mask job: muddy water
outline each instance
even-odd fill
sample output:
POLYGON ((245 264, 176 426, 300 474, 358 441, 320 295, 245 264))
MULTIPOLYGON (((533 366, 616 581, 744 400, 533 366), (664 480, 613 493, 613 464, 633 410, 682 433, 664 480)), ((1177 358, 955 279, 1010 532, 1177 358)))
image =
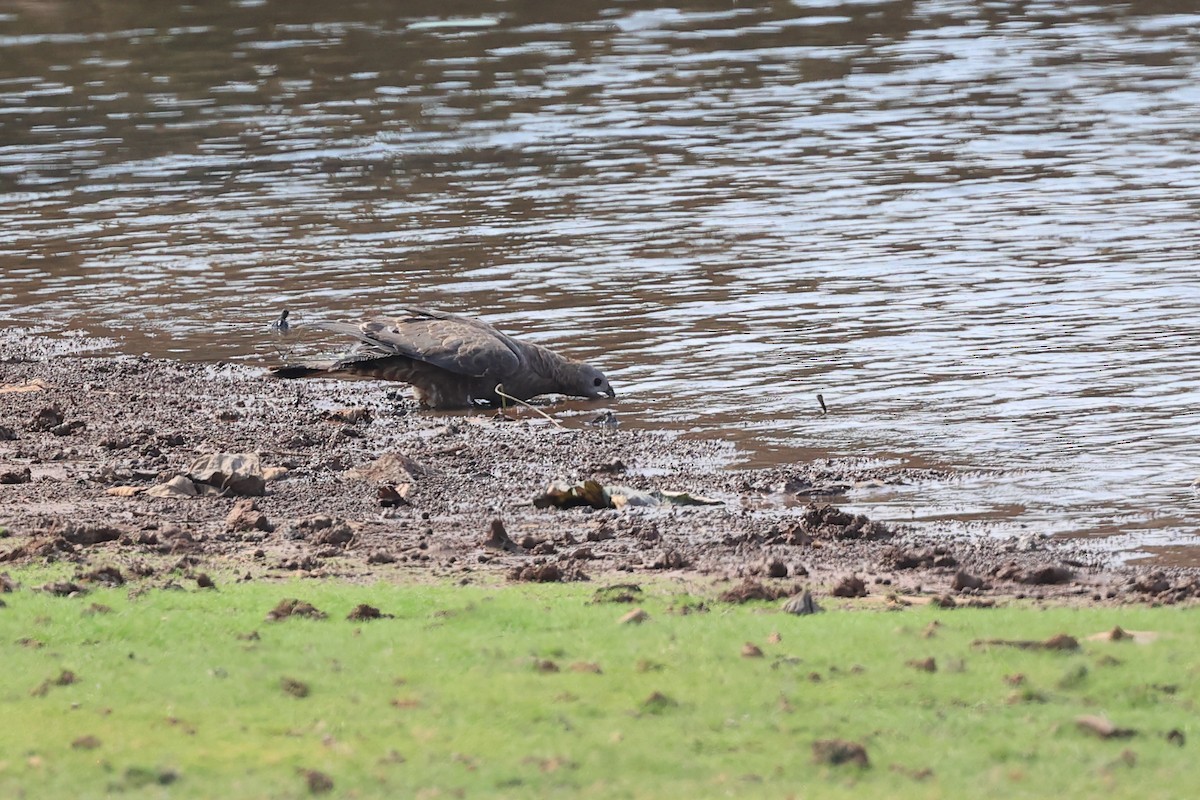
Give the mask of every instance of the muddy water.
POLYGON ((113 337, 116 349, 199 360, 274 360, 262 330, 282 306, 300 320, 343 319, 414 303, 476 312, 512 331, 593 360, 607 370, 621 396, 616 407, 625 426, 658 426, 738 439, 752 464, 845 455, 961 470, 959 481, 854 495, 856 503, 890 519, 958 519, 965 530, 1066 532, 1109 537, 1118 547, 1176 552, 1194 540, 1200 506, 1189 484, 1200 472, 1200 16, 1189 1, 1106 3, 831 0, 723 2, 321 2, 247 0, 183 5, 133 0, 0 0, 0 315, 8 325, 113 337))

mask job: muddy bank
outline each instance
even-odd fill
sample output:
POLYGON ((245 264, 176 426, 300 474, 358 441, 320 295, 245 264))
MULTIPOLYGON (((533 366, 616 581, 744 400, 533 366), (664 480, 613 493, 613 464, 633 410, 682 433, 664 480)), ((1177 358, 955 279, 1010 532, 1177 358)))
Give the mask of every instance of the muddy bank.
POLYGON ((1079 542, 1028 535, 1013 540, 968 540, 927 525, 919 530, 881 524, 854 513, 854 487, 944 479, 946 475, 832 463, 798 464, 786 469, 732 470, 729 445, 608 426, 603 405, 570 404, 547 407, 563 424, 561 428, 527 410, 449 415, 418 411, 403 387, 370 382, 278 381, 253 368, 58 352, 53 343, 13 338, 0 349, 0 563, 73 562, 82 581, 211 579, 209 573, 248 581, 303 574, 366 580, 405 578, 614 581, 645 573, 728 581, 729 599, 788 596, 807 586, 818 596, 924 596, 949 605, 1011 596, 1176 602, 1200 595, 1200 573, 1187 570, 1160 572, 1117 566, 1079 542))

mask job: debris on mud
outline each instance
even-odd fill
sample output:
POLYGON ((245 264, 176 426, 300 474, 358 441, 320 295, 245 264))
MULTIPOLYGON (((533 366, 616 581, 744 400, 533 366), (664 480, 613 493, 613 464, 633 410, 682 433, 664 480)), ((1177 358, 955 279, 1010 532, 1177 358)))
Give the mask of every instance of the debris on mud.
POLYGON ((554 481, 541 493, 534 497, 533 505, 540 509, 553 507, 563 509, 586 506, 596 509, 635 507, 651 507, 664 505, 689 506, 722 505, 724 501, 692 494, 688 492, 657 489, 643 490, 617 485, 606 486, 592 478, 572 484, 559 480, 554 481))
POLYGON ((845 512, 832 505, 808 505, 801 517, 801 522, 804 527, 814 538, 822 538, 838 540, 859 539, 876 541, 890 539, 894 535, 891 529, 880 523, 872 521, 863 514, 856 515, 845 512))

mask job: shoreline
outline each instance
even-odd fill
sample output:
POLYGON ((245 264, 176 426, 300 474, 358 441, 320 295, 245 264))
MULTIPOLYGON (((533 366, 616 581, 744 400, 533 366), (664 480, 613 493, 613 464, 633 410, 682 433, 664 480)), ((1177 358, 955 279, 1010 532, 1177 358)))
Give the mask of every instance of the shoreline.
POLYGON ((1027 534, 1016 539, 968 538, 948 525, 885 525, 862 518, 838 488, 920 482, 946 476, 928 471, 821 462, 765 469, 731 468, 736 453, 730 444, 656 432, 587 425, 604 407, 573 403, 551 408, 574 410, 563 429, 525 409, 454 414, 418 410, 404 385, 327 380, 277 381, 258 368, 233 364, 197 364, 131 356, 88 356, 65 352, 42 340, 9 336, 0 346, 0 569, 57 560, 76 563, 82 573, 107 565, 157 581, 174 570, 234 572, 248 580, 306 576, 364 580, 474 579, 615 581, 648 575, 710 580, 718 589, 783 598, 801 590, 906 602, 985 603, 1014 597, 1079 602, 1183 602, 1200 597, 1200 569, 1127 565, 1079 540, 1027 534), (213 489, 198 475, 197 462, 218 453, 257 455, 262 487, 213 489), (594 480, 623 508, 557 508, 544 497, 555 480, 564 488, 594 480), (711 499, 714 505, 676 505, 668 492, 685 492, 683 500, 711 499))

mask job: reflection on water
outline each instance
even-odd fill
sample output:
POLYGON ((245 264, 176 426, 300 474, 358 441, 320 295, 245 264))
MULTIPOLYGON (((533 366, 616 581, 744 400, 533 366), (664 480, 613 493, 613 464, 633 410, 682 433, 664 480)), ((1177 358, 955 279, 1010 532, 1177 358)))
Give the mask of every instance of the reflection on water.
POLYGON ((10 322, 120 337, 126 349, 187 358, 257 360, 271 355, 261 331, 284 305, 300 320, 352 318, 414 302, 477 312, 506 328, 596 362, 614 378, 623 422, 737 437, 754 463, 844 454, 961 468, 964 480, 855 499, 890 518, 999 519, 1044 530, 1123 535, 1131 546, 1187 543, 1200 518, 1190 482, 1200 471, 1200 276, 1195 253, 1200 201, 1200 15, 1179 2, 1094 3, 843 0, 660 2, 318 2, 247 0, 178 6, 143 0, 0 1, 0 311, 10 322))

